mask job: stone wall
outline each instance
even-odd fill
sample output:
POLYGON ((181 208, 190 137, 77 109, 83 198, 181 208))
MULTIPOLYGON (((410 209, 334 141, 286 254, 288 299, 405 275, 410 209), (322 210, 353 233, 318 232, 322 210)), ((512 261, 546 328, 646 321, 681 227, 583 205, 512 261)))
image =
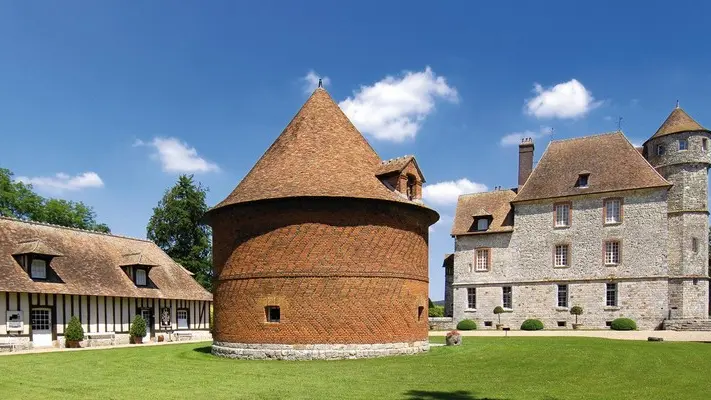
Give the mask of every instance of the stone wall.
POLYGON ((236 343, 215 341, 212 347, 212 354, 223 357, 239 359, 268 360, 313 360, 317 359, 326 360, 367 358, 409 354, 415 354, 429 350, 429 341, 425 341, 375 344, 318 344, 302 345, 268 344, 236 343))
MULTIPOLYGON (((557 284, 543 282, 523 284, 510 284, 512 290, 513 308, 501 316, 501 323, 514 329, 519 329, 522 322, 530 318, 541 319, 546 329, 571 329, 576 317, 569 312, 571 306, 582 306, 585 313, 577 319, 584 328, 605 328, 608 322, 620 317, 632 318, 637 322, 639 329, 658 329, 668 314, 667 291, 667 279, 653 279, 615 280, 618 285, 618 307, 606 307, 606 281, 578 281, 567 283, 569 294, 568 307, 557 307, 557 284), (559 327, 558 322, 564 322, 565 326, 559 327)), ((502 288, 497 285, 475 285, 477 299, 476 310, 463 307, 455 307, 455 320, 471 319, 476 321, 479 329, 495 329, 499 317, 493 313, 493 309, 502 304, 502 288), (489 321, 490 327, 486 326, 489 321)), ((457 287, 455 291, 455 304, 467 304, 467 287, 457 287)))
POLYGON ((656 328, 668 313, 667 220, 666 188, 587 196, 572 199, 572 219, 570 228, 553 228, 553 202, 517 204, 515 210, 515 230, 511 233, 463 236, 456 238, 454 265, 454 321, 469 318, 482 321, 497 321, 492 312, 494 307, 502 305, 502 286, 513 286, 513 312, 502 315, 516 329, 525 318, 540 318, 549 327, 556 326, 558 321, 567 321, 568 327, 573 319, 567 310, 556 309, 556 284, 569 284, 570 306, 579 305, 585 308, 584 324, 593 327, 605 327, 605 322, 621 315, 636 319, 641 327, 656 328), (607 197, 623 197, 623 223, 611 226, 603 225, 603 199, 607 197), (616 266, 605 266, 603 256, 603 242, 610 239, 620 240, 621 244, 621 263, 616 266), (607 310, 605 306, 605 282, 619 282, 620 310, 607 310), (491 269, 486 272, 474 272, 475 248, 491 247, 491 269), (570 244, 570 266, 563 268, 553 267, 553 255, 555 244, 570 244), (477 287, 477 310, 467 310, 466 287, 477 287))
POLYGON ((452 317, 429 317, 428 319, 430 330, 450 330, 456 328, 452 317))

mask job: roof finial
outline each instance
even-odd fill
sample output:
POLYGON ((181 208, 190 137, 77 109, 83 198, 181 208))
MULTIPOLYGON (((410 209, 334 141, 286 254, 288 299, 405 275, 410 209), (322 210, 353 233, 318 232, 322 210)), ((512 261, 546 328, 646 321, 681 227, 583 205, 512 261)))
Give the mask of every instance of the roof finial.
POLYGON ((318 88, 322 88, 323 87, 322 83, 322 79, 320 78, 319 77, 318 84, 318 88))
POLYGON ((621 116, 618 117, 617 127, 617 131, 620 132, 621 132, 621 123, 623 119, 623 117, 621 116))
POLYGON ((679 101, 677 98, 676 105, 676 109, 679 109, 679 101))

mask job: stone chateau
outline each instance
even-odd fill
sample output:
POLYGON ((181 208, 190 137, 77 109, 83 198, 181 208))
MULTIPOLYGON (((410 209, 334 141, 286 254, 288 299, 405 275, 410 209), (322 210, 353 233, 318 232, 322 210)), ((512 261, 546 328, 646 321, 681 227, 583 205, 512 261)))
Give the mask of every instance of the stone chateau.
POLYGON ((708 169, 711 163, 709 148, 710 132, 677 106, 658 130, 638 149, 620 132, 550 142, 534 169, 534 143, 525 138, 519 146, 518 187, 460 196, 452 229, 456 252, 445 259, 446 286, 445 291, 446 313, 456 321, 473 318, 482 329, 495 326, 498 320, 492 309, 501 305, 507 312, 501 315, 501 322, 516 330, 526 318, 538 318, 549 328, 569 329, 575 320, 568 310, 577 305, 585 309, 578 322, 586 328, 605 328, 614 318, 625 317, 635 319, 640 329, 711 329, 709 314, 708 231, 708 169))

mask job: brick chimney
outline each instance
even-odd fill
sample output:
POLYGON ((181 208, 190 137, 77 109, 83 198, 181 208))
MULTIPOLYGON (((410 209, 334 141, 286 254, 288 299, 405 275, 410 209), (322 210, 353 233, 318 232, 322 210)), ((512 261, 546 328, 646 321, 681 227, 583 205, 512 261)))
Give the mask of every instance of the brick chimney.
POLYGON ((533 168, 533 164, 534 146, 532 138, 523 138, 519 146, 519 158, 518 181, 518 185, 519 189, 524 185, 531 173, 533 168))

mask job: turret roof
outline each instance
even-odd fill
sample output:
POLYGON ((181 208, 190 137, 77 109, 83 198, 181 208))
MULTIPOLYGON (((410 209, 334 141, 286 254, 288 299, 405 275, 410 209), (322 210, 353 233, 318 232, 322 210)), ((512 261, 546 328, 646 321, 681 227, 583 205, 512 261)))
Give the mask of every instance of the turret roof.
POLYGON ((677 106, 670 114, 654 135, 651 137, 654 138, 681 132, 694 131, 709 131, 702 126, 691 117, 681 108, 677 106))
POLYGON ((325 89, 318 87, 274 142, 234 190, 212 210, 236 204, 260 200, 299 197, 343 197, 375 199, 406 203, 425 208, 387 188, 376 175, 383 169, 380 157, 342 111, 325 89))

